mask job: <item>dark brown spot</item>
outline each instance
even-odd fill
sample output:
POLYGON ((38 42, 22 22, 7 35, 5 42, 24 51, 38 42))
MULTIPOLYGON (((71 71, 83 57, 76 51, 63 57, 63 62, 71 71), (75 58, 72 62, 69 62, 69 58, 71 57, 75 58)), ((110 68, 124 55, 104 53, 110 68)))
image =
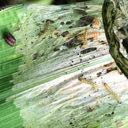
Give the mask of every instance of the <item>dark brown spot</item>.
POLYGON ((93 48, 88 48, 81 51, 80 53, 82 54, 86 54, 90 52, 94 51, 98 48, 95 47, 91 47, 93 48))
POLYGON ((87 112, 91 112, 95 110, 95 108, 93 107, 89 107, 91 106, 87 107, 87 112))
POLYGON ((52 20, 48 19, 47 18, 46 23, 51 24, 55 22, 52 20))
POLYGON ((69 28, 73 28, 73 26, 69 26, 69 28))
POLYGON ((74 9, 74 13, 83 14, 83 15, 87 15, 87 13, 85 9, 74 9))
POLYGON ((97 77, 99 77, 103 74, 100 72, 99 72, 97 73, 97 77))
POLYGON ((113 115, 114 113, 115 112, 110 113, 113 115))
POLYGON ((61 34, 63 37, 66 37, 69 33, 70 32, 66 31, 61 34))
POLYGON ((33 54, 33 60, 36 60, 38 58, 39 54, 38 53, 34 53, 36 54, 33 54))
POLYGON ((83 18, 82 16, 78 22, 78 26, 83 27, 84 26, 91 25, 92 21, 93 23, 94 17, 90 16, 84 16, 83 18))
POLYGON ((16 40, 14 36, 9 32, 4 32, 3 35, 4 40, 11 46, 14 46, 16 44, 16 40))
POLYGON ((52 50, 55 52, 61 50, 57 47, 56 47, 52 50))
POLYGON ((76 37, 72 39, 64 44, 64 46, 68 47, 69 48, 75 47, 76 46, 80 44, 81 43, 76 37))
POLYGON ((62 25, 64 25, 64 22, 59 23, 62 25))
POLYGON ((71 21, 67 21, 66 24, 67 25, 69 25, 73 23, 71 21))

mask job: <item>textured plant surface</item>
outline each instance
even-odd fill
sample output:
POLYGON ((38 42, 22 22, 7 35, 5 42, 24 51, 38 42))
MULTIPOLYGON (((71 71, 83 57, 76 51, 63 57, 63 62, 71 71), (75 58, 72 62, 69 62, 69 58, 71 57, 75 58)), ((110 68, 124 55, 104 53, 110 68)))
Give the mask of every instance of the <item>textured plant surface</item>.
POLYGON ((110 52, 112 56, 116 62, 119 67, 126 76, 128 77, 128 61, 125 54, 122 53, 120 49, 123 47, 121 47, 122 43, 121 39, 128 38, 127 31, 126 29, 126 33, 123 33, 123 38, 121 35, 118 31, 123 28, 125 32, 125 27, 127 30, 127 25, 128 13, 127 9, 128 5, 128 1, 124 0, 114 0, 116 1, 110 0, 105 0, 103 6, 103 20, 106 34, 109 44, 110 48, 110 52))
POLYGON ((0 102, 0 128, 76 128, 107 128, 128 127, 127 120, 127 98, 128 100, 127 93, 127 80, 124 76, 119 74, 115 65, 108 51, 108 45, 104 33, 103 26, 99 29, 94 29, 92 24, 95 18, 101 20, 101 4, 98 2, 92 3, 90 2, 86 4, 81 3, 63 6, 45 6, 36 4, 28 5, 21 5, 8 8, 0 11, 0 28, 1 32, 0 37, 0 102), (2 35, 5 30, 9 31, 16 39, 16 45, 12 46, 8 45, 6 41, 4 40, 2 35), (100 33, 96 39, 92 38, 99 33, 100 33))

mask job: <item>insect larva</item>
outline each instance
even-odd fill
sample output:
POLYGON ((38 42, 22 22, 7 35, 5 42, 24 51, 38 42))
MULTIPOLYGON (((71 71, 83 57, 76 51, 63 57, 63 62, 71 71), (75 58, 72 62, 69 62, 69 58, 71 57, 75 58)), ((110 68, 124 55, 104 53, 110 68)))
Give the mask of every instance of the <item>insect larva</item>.
POLYGON ((3 32, 3 37, 6 42, 11 46, 14 46, 16 44, 16 40, 14 36, 9 32, 5 32, 4 34, 3 32))
POLYGON ((101 25, 101 22, 99 18, 94 18, 93 22, 92 23, 92 27, 96 29, 100 29, 101 25))
POLYGON ((87 39, 90 39, 97 40, 101 33, 96 31, 92 32, 87 33, 87 39))
POLYGON ((103 83, 103 84, 105 88, 114 98, 118 103, 121 103, 121 100, 119 96, 117 96, 119 95, 115 93, 110 87, 107 83, 103 83))
POLYGON ((83 83, 91 85, 92 89, 96 90, 97 91, 98 91, 98 87, 95 83, 90 80, 87 79, 80 76, 79 78, 78 76, 79 81, 83 83))
POLYGON ((88 30, 85 30, 83 33, 79 34, 77 38, 79 39, 77 40, 80 40, 85 44, 88 42, 86 41, 90 39, 97 40, 101 33, 101 32, 94 31, 92 32, 88 32, 88 30))
MULTIPOLYGON (((102 33, 95 31, 94 32, 87 32, 87 34, 86 34, 86 40, 92 39, 91 40, 98 40, 98 38, 100 35, 102 33)), ((83 45, 84 46, 84 45, 83 45)), ((85 46, 86 46, 86 45, 85 46)), ((83 47, 84 48, 84 47, 83 47)), ((85 48, 86 48, 86 47, 85 48)))

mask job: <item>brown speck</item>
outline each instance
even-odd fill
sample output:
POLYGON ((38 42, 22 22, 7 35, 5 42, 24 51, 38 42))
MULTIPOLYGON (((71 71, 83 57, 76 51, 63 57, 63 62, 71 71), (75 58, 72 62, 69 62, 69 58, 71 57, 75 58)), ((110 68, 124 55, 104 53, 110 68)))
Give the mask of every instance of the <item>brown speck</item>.
POLYGON ((56 52, 57 51, 59 51, 59 49, 60 48, 56 47, 52 50, 56 52))
POLYGON ((71 48, 75 46, 76 46, 81 43, 77 38, 74 38, 64 44, 66 46, 69 48, 71 48))
POLYGON ((97 73, 97 77, 99 77, 103 74, 100 72, 99 72, 97 73))
POLYGON ((90 16, 83 16, 85 17, 81 17, 79 21, 79 26, 81 27, 86 26, 90 24, 91 26, 92 21, 93 23, 94 17, 90 16))
POLYGON ((64 22, 59 23, 62 25, 64 25, 64 22))
POLYGON ((69 33, 70 32, 66 31, 61 34, 63 37, 66 37, 69 33))
POLYGON ((36 54, 33 54, 33 60, 36 60, 38 58, 39 54, 38 53, 34 53, 36 54))
POLYGON ((69 28, 73 28, 73 26, 69 26, 69 28))
POLYGON ((67 21, 66 24, 66 25, 70 25, 72 22, 71 21, 67 21))
POLYGON ((94 51, 98 48, 95 47, 91 47, 93 48, 88 48, 81 51, 80 53, 82 54, 86 54, 90 52, 94 51))
POLYGON ((104 114, 106 115, 104 116, 111 117, 111 114, 107 113, 108 114, 104 114))
POLYGON ((93 107, 89 107, 91 106, 87 107, 86 111, 87 109, 87 112, 91 112, 95 110, 95 108, 93 107))
POLYGON ((51 24, 55 22, 52 20, 48 19, 47 18, 46 23, 51 24))
POLYGON ((111 114, 113 115, 114 114, 114 110, 111 114))

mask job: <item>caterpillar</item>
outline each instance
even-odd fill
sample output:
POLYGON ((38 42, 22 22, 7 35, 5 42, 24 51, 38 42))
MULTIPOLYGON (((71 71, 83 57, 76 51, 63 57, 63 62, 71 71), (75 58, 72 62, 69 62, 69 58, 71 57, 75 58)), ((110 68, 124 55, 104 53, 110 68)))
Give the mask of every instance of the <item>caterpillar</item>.
POLYGON ((81 41, 82 43, 82 47, 84 48, 85 47, 86 49, 87 44, 87 40, 91 39, 92 40, 98 40, 99 35, 100 37, 101 32, 95 31, 90 32, 87 30, 85 30, 85 31, 77 36, 77 39, 81 41))
POLYGON ((100 29, 101 25, 101 22, 99 18, 94 18, 94 20, 92 22, 92 28, 96 29, 100 29))

